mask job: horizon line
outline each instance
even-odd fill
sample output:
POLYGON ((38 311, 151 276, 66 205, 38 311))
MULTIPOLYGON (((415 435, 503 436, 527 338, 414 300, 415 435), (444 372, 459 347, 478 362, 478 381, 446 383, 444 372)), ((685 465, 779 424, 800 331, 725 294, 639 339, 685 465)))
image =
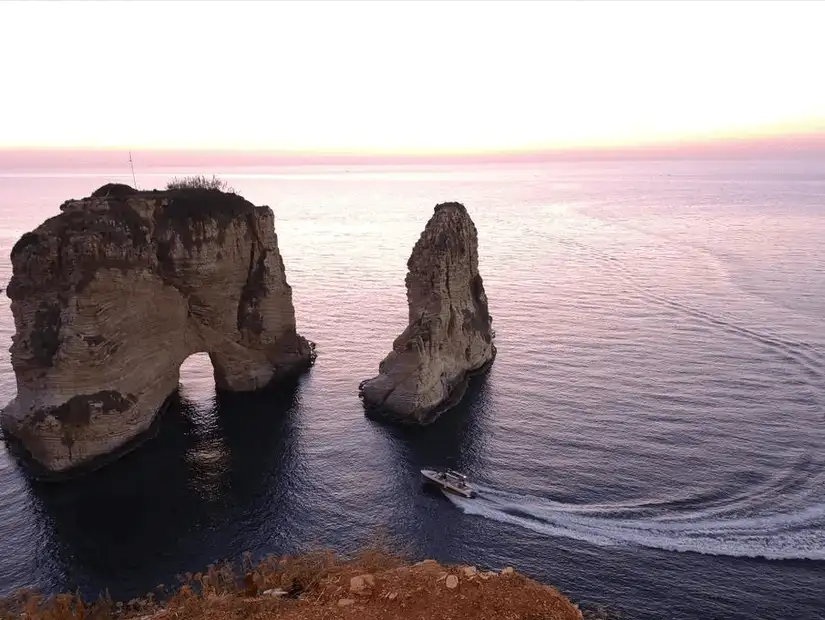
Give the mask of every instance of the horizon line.
POLYGON ((0 155, 16 154, 20 155, 111 154, 128 152, 161 156, 246 156, 290 160, 336 161, 375 160, 389 161, 396 160, 428 161, 439 160, 537 160, 562 158, 644 156, 695 156, 721 154, 746 154, 750 151, 768 148, 799 152, 809 150, 825 155, 825 130, 814 132, 761 136, 748 136, 710 140, 691 140, 596 146, 579 145, 566 147, 470 150, 408 151, 323 149, 315 150, 299 150, 233 147, 167 147, 91 146, 0 146, 0 155))

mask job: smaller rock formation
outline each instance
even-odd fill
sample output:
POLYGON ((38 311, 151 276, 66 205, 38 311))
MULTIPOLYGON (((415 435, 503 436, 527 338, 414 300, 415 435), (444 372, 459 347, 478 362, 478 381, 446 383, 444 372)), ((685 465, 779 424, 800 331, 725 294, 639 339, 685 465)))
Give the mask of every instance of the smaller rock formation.
POLYGON ((406 281, 409 310, 409 325, 393 344, 393 349, 379 365, 379 375, 361 383, 360 392, 368 412, 406 423, 427 424, 433 421, 444 411, 458 403, 465 391, 469 377, 488 368, 496 355, 487 299, 478 269, 477 230, 464 206, 458 203, 438 204, 415 247, 409 260, 406 281))
POLYGON ((17 382, 17 395, 0 416, 5 435, 18 439, 42 473, 67 473, 129 450, 149 431, 168 396, 178 387, 180 363, 195 352, 209 353, 218 389, 229 391, 252 391, 306 369, 314 360, 314 346, 297 333, 291 291, 277 243, 272 210, 259 207, 234 194, 199 188, 139 192, 125 185, 108 184, 84 199, 66 201, 59 214, 22 236, 10 253, 14 273, 7 290, 15 323, 11 359, 17 382))

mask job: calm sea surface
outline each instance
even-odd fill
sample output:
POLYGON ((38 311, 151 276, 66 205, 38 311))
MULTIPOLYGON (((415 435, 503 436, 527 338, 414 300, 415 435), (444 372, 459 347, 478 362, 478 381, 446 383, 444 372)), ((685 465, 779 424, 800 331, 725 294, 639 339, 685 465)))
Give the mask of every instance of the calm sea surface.
MULTIPOLYGON (((560 588, 576 601, 600 602, 632 619, 804 619, 825 617, 825 161, 616 162, 446 167, 311 167, 213 170, 254 203, 272 206, 301 333, 318 343, 318 364, 297 386, 277 394, 216 399, 208 356, 193 356, 183 365, 179 404, 165 417, 159 436, 105 470, 64 486, 29 482, 0 446, 0 594, 22 586, 135 596, 219 558, 287 552, 320 545, 349 550, 383 530, 418 556, 496 567, 509 565, 560 588), (356 391, 360 380, 372 376, 406 321, 405 261, 437 202, 465 202, 479 230, 480 263, 500 350, 490 374, 476 381, 463 404, 426 429, 402 430, 366 420, 356 391), (429 465, 454 467, 468 472, 484 489, 477 500, 450 499, 421 490, 418 469, 429 465)), ((87 174, 0 171, 0 286, 10 279, 9 249, 19 236, 56 212, 63 199, 86 196, 106 181, 132 181, 128 170, 87 174)), ((5 294, 0 306, 0 401, 9 401, 16 390, 8 353, 14 326, 5 294)), ((141 187, 157 187, 186 170, 137 170, 141 187)))

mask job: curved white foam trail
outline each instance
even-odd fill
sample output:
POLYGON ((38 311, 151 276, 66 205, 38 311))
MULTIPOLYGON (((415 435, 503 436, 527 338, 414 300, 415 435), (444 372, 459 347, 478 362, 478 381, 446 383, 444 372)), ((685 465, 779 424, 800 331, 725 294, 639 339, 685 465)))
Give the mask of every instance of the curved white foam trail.
MULTIPOLYGON (((818 504, 792 512, 760 516, 739 517, 732 514, 727 518, 709 515, 698 508, 690 512, 652 516, 622 517, 609 516, 616 513, 633 514, 634 510, 630 505, 602 505, 594 506, 565 504, 534 496, 508 493, 485 487, 479 487, 479 494, 474 500, 448 495, 451 501, 465 513, 519 526, 543 534, 570 538, 602 546, 625 545, 630 544, 666 550, 696 552, 705 554, 776 559, 798 559, 825 560, 825 504, 818 504)), ((638 506, 636 514, 645 513, 645 506, 638 506)))

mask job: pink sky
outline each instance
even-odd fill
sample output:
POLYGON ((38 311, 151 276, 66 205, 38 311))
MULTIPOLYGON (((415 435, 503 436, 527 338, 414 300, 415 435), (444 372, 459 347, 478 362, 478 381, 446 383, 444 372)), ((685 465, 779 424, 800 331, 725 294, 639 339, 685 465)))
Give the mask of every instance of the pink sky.
POLYGON ((170 2, 42 3, 0 2, 0 57, 5 58, 0 106, 0 148, 247 151, 368 155, 583 151, 749 140, 785 135, 812 136, 825 133, 825 82, 822 78, 824 2, 456 2, 376 3, 170 2))
MULTIPOLYGON (((708 158, 756 158, 763 159, 806 158, 825 159, 825 133, 813 135, 798 135, 756 139, 715 141, 698 143, 685 143, 629 148, 587 148, 516 152, 494 152, 454 155, 427 155, 350 153, 336 154, 211 150, 133 150, 132 154, 135 165, 139 171, 148 168, 170 168, 218 170, 222 167, 239 167, 314 164, 335 164, 414 163, 431 164, 446 163, 523 162, 617 159, 708 158)), ((55 170, 128 170, 129 151, 125 149, 0 149, 0 171, 55 170)))

